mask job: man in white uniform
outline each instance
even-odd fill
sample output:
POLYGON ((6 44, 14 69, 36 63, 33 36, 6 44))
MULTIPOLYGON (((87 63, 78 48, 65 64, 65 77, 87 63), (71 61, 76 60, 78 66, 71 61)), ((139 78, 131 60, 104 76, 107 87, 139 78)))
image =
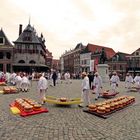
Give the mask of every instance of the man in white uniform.
POLYGON ((137 74, 134 79, 134 81, 138 90, 139 93, 140 91, 140 78, 139 74, 137 74))
POLYGON ((10 76, 10 83, 13 85, 15 85, 15 81, 16 73, 14 71, 10 76))
POLYGON ((90 95, 89 90, 90 92, 89 82, 89 78, 87 76, 86 72, 83 72, 82 75, 83 80, 82 81, 82 90, 81 99, 83 103, 78 106, 80 107, 84 107, 88 106, 91 102, 90 103, 90 98, 89 93, 90 95))
POLYGON ((51 71, 50 78, 49 77, 49 82, 50 86, 53 86, 53 81, 52 77, 53 75, 53 71, 51 71))
POLYGON ((10 73, 8 72, 6 72, 5 76, 6 74, 6 82, 9 83, 10 81, 10 73))
POLYGON ((131 75, 129 74, 131 73, 127 73, 126 75, 125 82, 125 88, 127 88, 127 92, 129 92, 131 87, 132 82, 133 84, 133 79, 131 75))
POLYGON ((70 78, 70 73, 68 72, 67 71, 64 75, 64 76, 66 83, 66 84, 71 83, 70 78))
POLYGON ((21 87, 23 93, 24 91, 27 92, 29 88, 30 83, 27 77, 26 72, 25 74, 24 72, 23 77, 21 81, 21 87))
POLYGON ((48 88, 48 83, 46 78, 40 73, 39 76, 40 77, 38 82, 37 87, 39 95, 39 99, 41 104, 44 104, 45 102, 46 97, 45 96, 46 91, 48 88))
POLYGON ((21 83, 22 79, 20 75, 20 73, 18 73, 15 79, 16 85, 16 86, 19 92, 21 89, 21 83))
POLYGON ((102 87, 102 78, 100 77, 98 72, 96 72, 94 77, 93 84, 94 88, 95 86, 95 96, 96 94, 95 100, 97 100, 100 96, 100 90, 102 87))
POLYGON ((118 84, 120 80, 116 72, 113 72, 113 74, 110 80, 110 82, 113 93, 116 93, 116 89, 118 86, 118 84))
POLYGON ((60 84, 61 82, 61 73, 59 71, 57 74, 57 84, 60 84))

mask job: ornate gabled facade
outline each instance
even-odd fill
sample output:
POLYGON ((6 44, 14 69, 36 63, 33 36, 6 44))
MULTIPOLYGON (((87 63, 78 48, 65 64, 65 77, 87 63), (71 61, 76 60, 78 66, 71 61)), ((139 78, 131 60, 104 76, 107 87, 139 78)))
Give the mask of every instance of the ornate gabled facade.
POLYGON ((7 72, 11 72, 12 70, 12 64, 13 50, 13 46, 10 42, 2 29, 0 31, 0 71, 7 72))
POLYGON ((22 31, 22 25, 19 26, 19 36, 17 40, 15 41, 14 42, 15 45, 14 50, 13 66, 13 70, 16 71, 24 71, 28 72, 37 71, 46 71, 48 68, 46 64, 46 51, 45 40, 42 34, 41 35, 39 38, 37 34, 36 35, 36 30, 29 23, 26 28, 22 31))

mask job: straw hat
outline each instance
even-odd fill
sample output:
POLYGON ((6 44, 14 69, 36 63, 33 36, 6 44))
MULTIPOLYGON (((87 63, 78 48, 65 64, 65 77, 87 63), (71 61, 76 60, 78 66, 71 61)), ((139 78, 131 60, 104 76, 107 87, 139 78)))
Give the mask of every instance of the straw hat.
POLYGON ((128 73, 125 75, 129 76, 131 74, 128 73))
POLYGON ((86 76, 88 74, 85 72, 81 72, 83 73, 81 74, 86 76))
POLYGON ((117 74, 114 70, 113 74, 117 74))

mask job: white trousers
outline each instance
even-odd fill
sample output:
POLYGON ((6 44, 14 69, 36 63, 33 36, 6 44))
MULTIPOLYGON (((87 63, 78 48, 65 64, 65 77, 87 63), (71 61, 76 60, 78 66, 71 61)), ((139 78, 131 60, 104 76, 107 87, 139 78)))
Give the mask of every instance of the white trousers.
POLYGON ((17 89, 20 89, 21 87, 21 81, 17 81, 16 84, 17 89))
POLYGON ((49 82, 50 86, 53 86, 53 79, 50 79, 49 82))
POLYGON ((29 87, 29 84, 27 83, 22 83, 21 86, 22 91, 26 90, 27 91, 29 87))
POLYGON ((90 104, 91 103, 90 98, 90 94, 88 89, 87 89, 83 91, 82 90, 81 99, 82 103, 83 101, 83 106, 86 106, 90 104))
POLYGON ((46 94, 46 90, 44 89, 40 89, 39 92, 39 102, 42 103, 44 103, 42 102, 46 99, 45 92, 46 94))
POLYGON ((127 91, 129 91, 131 87, 131 82, 126 82, 125 86, 127 89, 127 91))
POLYGON ((96 100, 100 95, 100 89, 99 85, 96 85, 95 88, 95 92, 96 100))
POLYGON ((111 88, 114 94, 116 91, 116 83, 111 83, 111 88))
POLYGON ((60 84, 61 83, 61 79, 59 77, 56 81, 57 84, 60 84))

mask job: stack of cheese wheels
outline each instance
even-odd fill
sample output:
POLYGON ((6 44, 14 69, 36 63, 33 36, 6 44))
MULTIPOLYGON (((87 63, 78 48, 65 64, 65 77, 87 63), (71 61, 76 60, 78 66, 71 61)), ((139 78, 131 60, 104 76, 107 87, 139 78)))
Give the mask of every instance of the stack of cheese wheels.
POLYGON ((62 102, 66 102, 67 100, 67 98, 63 97, 62 96, 59 100, 62 102))
POLYGON ((120 96, 122 97, 118 97, 114 99, 112 99, 102 102, 94 104, 90 104, 88 107, 89 111, 96 112, 100 114, 108 113, 115 110, 120 109, 134 102, 135 101, 135 97, 131 96, 120 96))
POLYGON ((97 106, 94 104, 90 104, 88 107, 90 111, 96 111, 97 110, 97 106))
POLYGON ((24 99, 21 98, 17 98, 15 101, 15 105, 21 110, 28 113, 28 112, 37 111, 35 110, 40 110, 42 106, 33 100, 32 99, 22 98, 24 99))
POLYGON ((4 94, 5 93, 10 93, 10 88, 8 87, 3 87, 4 94))
POLYGON ((13 86, 8 87, 10 88, 10 92, 12 93, 16 93, 17 92, 17 88, 13 86))

